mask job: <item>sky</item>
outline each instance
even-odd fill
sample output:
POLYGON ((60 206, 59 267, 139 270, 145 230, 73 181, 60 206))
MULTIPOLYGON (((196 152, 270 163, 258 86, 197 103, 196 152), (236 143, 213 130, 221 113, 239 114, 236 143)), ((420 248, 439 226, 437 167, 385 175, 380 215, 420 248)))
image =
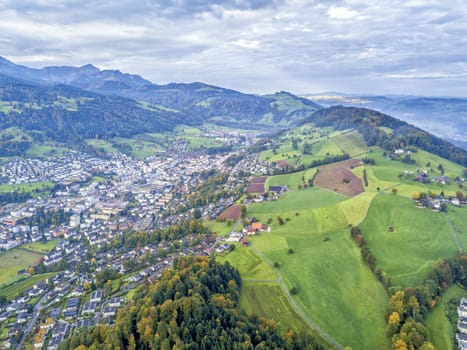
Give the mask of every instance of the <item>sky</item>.
POLYGON ((38 68, 53 65, 79 66, 91 63, 101 69, 116 69, 129 73, 138 74, 157 84, 199 81, 242 91, 261 94, 284 90, 299 94, 333 91, 360 94, 404 94, 434 96, 467 96, 467 7, 464 0, 395 0, 391 1, 331 0, 256 0, 163 0, 159 1, 147 0, 0 0, 0 55, 16 63, 38 68))

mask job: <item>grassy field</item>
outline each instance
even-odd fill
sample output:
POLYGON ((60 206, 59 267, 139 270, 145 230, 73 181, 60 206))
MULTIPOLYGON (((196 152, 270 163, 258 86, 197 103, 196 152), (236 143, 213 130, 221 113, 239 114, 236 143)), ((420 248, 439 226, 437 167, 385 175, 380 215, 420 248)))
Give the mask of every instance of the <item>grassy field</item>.
POLYGON ((261 214, 265 213, 278 214, 286 212, 329 206, 333 205, 348 198, 348 197, 323 189, 313 187, 307 189, 297 190, 283 194, 279 200, 270 202, 266 205, 259 203, 253 203, 249 206, 248 213, 254 216, 261 213, 261 214))
POLYGON ((348 199, 344 201, 337 204, 337 206, 343 213, 346 218, 348 223, 354 225, 359 225, 366 217, 370 206, 377 193, 373 192, 365 192, 353 197, 348 199))
POLYGON ((374 172, 375 166, 360 166, 351 170, 353 173, 362 179, 362 183, 364 184, 364 188, 366 192, 377 192, 379 188, 382 191, 397 185, 397 184, 401 182, 379 180, 379 178, 375 176, 374 172), (366 168, 368 186, 365 186, 363 179, 364 179, 363 173, 366 168))
POLYGON ((24 249, 41 254, 42 253, 47 253, 51 251, 58 244, 59 240, 53 240, 45 243, 37 242, 27 244, 22 246, 24 249))
POLYGON ((428 315, 426 319, 426 323, 433 343, 437 349, 449 350, 453 350, 457 348, 453 343, 454 335, 453 328, 445 312, 447 304, 451 299, 455 299, 457 306, 462 297, 467 298, 467 290, 455 285, 449 288, 444 294, 441 300, 438 304, 428 315))
POLYGON ((292 329, 297 332, 303 331, 308 332, 312 331, 301 318, 300 316, 291 305, 283 291, 281 286, 277 283, 259 283, 246 282, 242 286, 240 301, 240 307, 248 313, 254 313, 260 316, 268 319, 272 319, 279 323, 279 326, 282 331, 286 331, 292 329))
POLYGON ((440 213, 434 213, 426 209, 416 208, 413 201, 391 194, 381 194, 375 198, 366 219, 360 226, 368 246, 376 256, 377 263, 385 272, 389 274, 394 285, 400 285, 406 287, 417 285, 426 275, 437 260, 455 255, 458 249, 452 233, 444 216, 440 213), (394 226, 394 232, 388 232, 388 226, 394 226))
POLYGON ((155 153, 156 151, 161 149, 158 143, 142 140, 137 137, 133 138, 125 138, 117 137, 112 139, 112 142, 117 145, 124 145, 131 148, 130 154, 134 157, 141 160, 155 153))
POLYGON ((358 249, 353 241, 349 237, 348 229, 324 233, 317 232, 302 232, 302 237, 286 237, 289 248, 293 249, 294 254, 288 254, 288 249, 265 251, 266 256, 271 260, 280 264, 279 270, 289 288, 295 287, 299 290, 296 299, 303 310, 322 328, 343 345, 349 345, 356 349, 383 349, 387 347, 387 341, 385 335, 385 327, 384 314, 387 303, 387 297, 384 290, 366 266, 362 263, 358 249))
POLYGON ((342 152, 347 153, 352 157, 366 153, 370 150, 369 149, 360 133, 354 129, 353 131, 348 132, 337 135, 332 138, 336 144, 341 150, 342 152))
POLYGON ((222 236, 230 232, 234 226, 235 223, 232 220, 230 223, 226 221, 224 222, 220 222, 213 220, 209 221, 204 221, 203 224, 206 227, 211 231, 209 232, 214 232, 221 236, 222 236))
POLYGON ((198 149, 202 147, 206 148, 210 148, 224 146, 225 144, 212 138, 207 137, 203 137, 195 135, 196 136, 183 136, 182 138, 187 140, 189 143, 188 148, 191 149, 198 149))
POLYGON ((221 263, 228 261, 239 270, 240 273, 243 280, 268 280, 275 281, 277 278, 271 267, 265 262, 250 248, 240 246, 238 243, 235 250, 227 255, 218 257, 215 259, 221 263))
MULTIPOLYGON (((333 337, 343 345, 349 345, 357 349, 374 349, 387 347, 384 316, 387 300, 385 291, 366 266, 362 263, 359 250, 349 236, 348 223, 362 221, 370 204, 376 193, 364 193, 351 199, 334 193, 316 188, 291 192, 286 194, 291 198, 250 206, 247 212, 265 222, 272 217, 271 232, 250 238, 250 242, 273 262, 280 263, 279 271, 289 288, 296 286, 299 291, 296 299, 307 314, 333 337), (280 226, 276 219, 278 214, 291 220, 280 226), (313 194, 308 202, 300 199, 300 192, 313 194), (288 254, 289 249, 294 250, 293 254, 288 254)), ((235 260, 231 261, 236 266, 235 260)))
POLYGON ((299 185, 303 185, 302 178, 303 177, 306 184, 308 181, 308 179, 312 178, 315 173, 316 173, 316 169, 308 169, 308 170, 295 173, 280 175, 273 176, 268 178, 268 185, 277 185, 288 186, 292 190, 297 190, 299 185))
POLYGON ((21 278, 17 273, 19 270, 28 268, 30 266, 36 264, 43 254, 41 254, 25 250, 21 248, 15 248, 15 249, 1 253, 0 256, 0 285, 2 286, 13 282, 21 278))
POLYGON ((30 192, 38 190, 41 191, 48 187, 53 188, 54 184, 50 182, 31 182, 33 183, 17 184, 12 185, 6 184, 0 184, 0 192, 10 192, 14 191, 21 192, 30 192))
POLYGON ((111 142, 109 141, 97 139, 87 139, 86 138, 85 143, 97 149, 101 149, 105 151, 107 153, 114 153, 119 151, 114 147, 113 146, 111 142))
POLYGON ((465 250, 467 250, 467 208, 459 208, 452 206, 448 207, 447 215, 449 218, 465 250))
POLYGON ((21 280, 0 288, 0 295, 5 295, 9 301, 32 287, 37 283, 57 274, 52 272, 53 273, 48 273, 30 276, 21 280))

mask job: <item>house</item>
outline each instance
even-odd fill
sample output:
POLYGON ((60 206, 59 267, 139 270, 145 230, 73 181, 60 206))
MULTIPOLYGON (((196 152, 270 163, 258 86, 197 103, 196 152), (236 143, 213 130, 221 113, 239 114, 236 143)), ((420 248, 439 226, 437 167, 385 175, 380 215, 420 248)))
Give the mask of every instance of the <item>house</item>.
POLYGON ((105 307, 103 311, 103 317, 114 317, 116 314, 117 308, 115 307, 107 306, 109 307, 105 307))
POLYGON ((226 240, 228 242, 238 242, 242 239, 243 235, 242 233, 234 232, 232 232, 226 240))
POLYGON ((92 302, 96 302, 96 303, 101 301, 103 297, 103 292, 102 288, 91 293, 90 301, 92 302))
POLYGON ((467 335, 467 319, 465 318, 459 318, 458 323, 458 328, 459 332, 460 332, 467 335))
POLYGON ((249 245, 249 241, 245 238, 242 238, 240 241, 240 242, 242 245, 243 246, 247 246, 249 245))
POLYGON ((81 312, 81 314, 85 314, 88 313, 92 314, 96 312, 98 307, 98 303, 96 302, 86 302, 85 304, 84 302, 83 308, 81 312))
POLYGON ((456 334, 456 338, 459 348, 459 349, 463 350, 467 350, 467 336, 466 334, 458 333, 456 334))

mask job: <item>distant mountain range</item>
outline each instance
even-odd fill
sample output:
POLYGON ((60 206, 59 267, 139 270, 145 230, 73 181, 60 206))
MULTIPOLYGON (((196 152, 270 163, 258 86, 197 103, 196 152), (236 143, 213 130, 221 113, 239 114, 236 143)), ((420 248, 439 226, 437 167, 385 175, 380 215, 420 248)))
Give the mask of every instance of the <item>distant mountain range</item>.
POLYGON ((266 96, 258 96, 200 83, 157 85, 137 75, 126 74, 116 70, 101 70, 91 65, 87 65, 80 67, 48 67, 36 69, 18 65, 0 57, 0 84, 20 85, 24 84, 43 87, 65 85, 93 92, 100 95, 125 97, 140 102, 145 102, 145 108, 161 114, 168 113, 170 119, 176 113, 182 121, 189 125, 200 121, 248 128, 265 126, 287 127, 322 107, 309 100, 284 92, 266 96))
POLYGON ((307 98, 325 107, 336 105, 363 107, 377 110, 408 122, 426 130, 455 144, 460 147, 467 149, 467 99, 458 98, 440 97, 400 96, 376 96, 343 94, 335 92, 326 92, 328 93, 312 94, 305 95, 307 98))
POLYGON ((439 128, 435 128, 434 117, 425 119, 421 126, 428 129, 431 124, 434 133, 439 135, 443 131, 446 138, 465 144, 466 120, 462 118, 453 120, 455 114, 467 109, 467 100, 378 97, 352 97, 343 95, 299 97, 287 92, 279 92, 269 95, 260 96, 200 83, 157 85, 137 75, 126 74, 116 70, 101 70, 91 65, 79 67, 48 67, 36 69, 18 65, 0 57, 0 156, 22 155, 32 142, 57 141, 85 151, 90 147, 86 139, 97 138, 107 140, 117 137, 132 137, 138 134, 171 131, 179 124, 198 126, 206 123, 237 128, 265 130, 271 132, 301 124, 305 121, 321 123, 339 128, 347 127, 356 128, 369 138, 367 143, 390 145, 394 139, 415 137, 413 143, 428 150, 430 141, 436 145, 433 149, 435 153, 466 165, 467 151, 451 148, 442 140, 387 115, 366 109, 325 109, 311 99, 326 105, 342 104, 371 106, 380 110, 399 107, 404 110, 426 110, 426 115, 433 115, 438 111, 439 128), (395 131, 386 137, 371 121, 373 117, 378 118, 380 126, 387 126, 395 131), (451 132, 441 126, 457 125, 451 132))

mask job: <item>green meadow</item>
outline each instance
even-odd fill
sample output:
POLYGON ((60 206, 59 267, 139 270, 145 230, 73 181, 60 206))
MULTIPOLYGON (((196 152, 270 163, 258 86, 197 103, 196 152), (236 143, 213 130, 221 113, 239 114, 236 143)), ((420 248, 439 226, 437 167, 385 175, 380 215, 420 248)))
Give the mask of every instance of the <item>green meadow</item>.
POLYGON ((360 133, 355 130, 350 131, 342 133, 337 135, 332 138, 336 144, 344 153, 348 153, 351 157, 358 156, 368 152, 369 149, 360 133))
POLYGON ((458 250, 453 234, 443 214, 433 212, 427 209, 416 208, 413 201, 394 194, 380 194, 374 200, 369 210, 367 218, 360 226, 368 246, 376 257, 376 264, 389 274, 393 285, 405 287, 415 286, 420 283, 430 270, 432 266, 438 259, 454 256, 458 250), (394 227, 394 232, 387 231, 389 226, 394 227))
MULTIPOLYGON (((452 325, 447 316, 448 302, 453 301, 457 307, 461 298, 467 298, 467 291, 457 285, 453 285, 444 293, 440 301, 434 309, 430 312, 426 318, 427 327, 434 344, 437 349, 450 350, 458 349, 453 342, 455 335, 452 325)), ((455 316, 455 320, 457 320, 457 313, 455 307, 453 311, 455 316)))
POLYGON ((18 280, 22 278, 22 276, 18 275, 17 272, 22 269, 26 269, 31 266, 37 264, 39 260, 43 255, 32 251, 25 250, 21 248, 17 248, 4 252, 0 253, 0 285, 4 286, 18 280))
MULTIPOLYGON (((299 293, 294 297, 304 312, 315 322, 342 345, 349 345, 356 349, 383 348, 387 347, 384 315, 387 304, 387 296, 382 286, 361 259, 359 249, 350 238, 348 225, 359 223, 364 219, 376 193, 364 193, 352 198, 314 187, 306 190, 288 192, 276 201, 258 204, 251 204, 248 209, 248 214, 266 222, 271 219, 271 232, 249 238, 252 245, 267 257, 268 261, 279 264, 278 271, 288 288, 296 287, 299 293), (279 224, 276 218, 280 215, 286 221, 284 225, 279 224), (294 252, 289 254, 289 248, 294 252)), ((248 287, 243 300, 256 300, 256 311, 273 314, 268 297, 260 298, 252 295, 256 285, 248 287)), ((302 173, 270 177, 269 184, 286 184, 294 186, 301 181, 302 173)), ((262 290, 254 293, 262 295, 272 288, 261 286, 262 290)), ((235 266, 244 265, 232 258, 231 262, 235 266)), ((284 311, 280 311, 290 318, 294 315, 284 311)))

